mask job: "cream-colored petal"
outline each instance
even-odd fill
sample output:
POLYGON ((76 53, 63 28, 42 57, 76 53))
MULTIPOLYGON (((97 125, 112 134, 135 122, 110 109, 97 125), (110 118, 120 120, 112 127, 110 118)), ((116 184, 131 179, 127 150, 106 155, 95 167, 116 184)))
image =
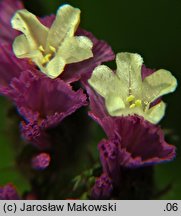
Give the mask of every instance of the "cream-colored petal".
POLYGON ((28 45, 27 38, 26 39, 25 35, 20 35, 18 36, 17 36, 13 43, 13 50, 15 54, 18 58, 29 58, 33 60, 31 61, 33 61, 39 66, 41 64, 43 57, 42 53, 40 52, 42 51, 36 50, 30 50, 29 43, 28 45))
POLYGON ((113 116, 116 116, 119 111, 125 108, 125 104, 121 97, 121 93, 122 87, 121 89, 121 84, 118 79, 115 73, 108 67, 104 65, 102 65, 97 67, 96 67, 93 72, 91 77, 88 81, 89 83, 93 88, 99 94, 105 99, 105 103, 108 113, 113 116))
POLYGON ((62 57, 57 55, 47 64, 46 69, 46 75, 53 79, 59 76, 63 71, 66 64, 65 60, 62 58, 60 58, 62 57))
POLYGON ((117 79, 116 80, 116 76, 110 68, 104 65, 100 65, 102 66, 97 66, 94 70, 91 77, 88 81, 89 83, 93 88, 96 91, 103 97, 105 98, 111 95, 114 97, 116 94, 117 96, 117 88, 119 87, 119 83, 117 79))
MULTIPOLYGON (((31 50, 36 49, 37 49, 39 45, 43 45, 44 46, 46 41, 48 32, 48 28, 47 28, 43 25, 40 22, 36 17, 35 15, 24 9, 17 11, 11 21, 12 27, 15 29, 20 31, 26 36, 28 44, 31 50)), ((24 45, 26 46, 25 43, 24 45)))
POLYGON ((20 58, 24 58, 28 56, 27 55, 31 52, 31 48, 30 50, 29 44, 26 37, 24 37, 26 36, 22 34, 22 35, 17 36, 14 41, 13 44, 13 50, 16 56, 16 57, 20 58))
POLYGON ((93 57, 92 49, 93 45, 93 44, 91 41, 91 40, 84 36, 78 36, 76 37, 72 37, 65 40, 61 46, 58 51, 58 55, 62 57, 66 62, 67 64, 72 63, 79 62, 87 59, 93 57))
POLYGON ((57 49, 64 40, 65 38, 72 37, 74 34, 79 24, 80 20, 80 10, 71 6, 67 4, 65 4, 58 9, 57 13, 56 18, 51 27, 48 35, 47 42, 46 52, 48 52, 50 46, 52 46, 56 48, 57 49))
POLYGON ((145 78, 143 82, 143 100, 147 102, 153 102, 153 101, 161 96, 174 91, 177 85, 177 81, 173 75, 168 71, 163 69, 161 69, 157 71, 145 78))
POLYGON ((133 95, 137 98, 140 98, 142 90, 142 84, 141 69, 143 62, 143 60, 141 56, 137 54, 132 53, 128 53, 124 52, 126 53, 118 53, 116 56, 117 71, 116 73, 119 78, 120 82, 122 86, 123 91, 122 92, 122 97, 124 97, 124 101, 129 95, 133 95))
POLYGON ((121 110, 125 108, 125 105, 122 99, 120 98, 122 97, 114 96, 111 95, 107 97, 106 96, 105 103, 108 113, 112 116, 117 116, 123 111, 121 110))
POLYGON ((149 121, 154 124, 157 124, 163 117, 165 113, 166 105, 162 100, 160 103, 154 106, 148 110, 145 114, 145 118, 149 121))

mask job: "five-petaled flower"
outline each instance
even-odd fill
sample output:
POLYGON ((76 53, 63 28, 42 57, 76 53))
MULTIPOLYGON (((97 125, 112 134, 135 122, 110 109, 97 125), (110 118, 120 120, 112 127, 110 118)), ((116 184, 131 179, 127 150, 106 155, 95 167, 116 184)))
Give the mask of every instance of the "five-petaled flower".
POLYGON ((90 39, 84 36, 74 36, 80 21, 80 10, 66 4, 62 6, 58 9, 56 17, 50 28, 46 27, 40 22, 36 16, 24 9, 17 11, 11 21, 13 28, 22 32, 23 34, 17 36, 13 44, 13 48, 15 55, 19 58, 29 58, 38 66, 41 71, 51 78, 55 78, 59 76, 63 71, 66 64, 74 63, 79 62, 92 57, 93 56, 92 51, 93 44, 90 39))
POLYGON ((154 101, 163 95, 174 91, 177 85, 176 79, 172 76, 170 72, 163 69, 157 71, 142 79, 142 75, 141 72, 143 61, 140 55, 136 54, 128 53, 119 53, 116 57, 117 68, 116 73, 106 66, 102 65, 95 68, 93 72, 92 76, 89 80, 90 85, 105 99, 106 108, 111 116, 124 116, 137 114, 137 115, 142 116, 147 120, 153 123, 158 123, 164 115, 165 111, 165 103, 162 101, 156 104, 152 105, 154 101))

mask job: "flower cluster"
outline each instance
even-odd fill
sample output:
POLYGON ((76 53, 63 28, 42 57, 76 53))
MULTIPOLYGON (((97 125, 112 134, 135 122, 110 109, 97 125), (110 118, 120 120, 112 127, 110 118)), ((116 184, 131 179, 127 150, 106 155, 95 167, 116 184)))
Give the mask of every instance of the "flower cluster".
MULTIPOLYGON (((31 166, 36 172, 46 169, 55 159, 51 157, 53 143, 50 132, 60 125, 64 119, 76 112, 79 108, 90 105, 89 115, 101 126, 107 135, 107 139, 101 140, 98 146, 102 168, 102 173, 96 180, 89 197, 93 199, 108 199, 112 197, 116 189, 121 190, 122 172, 123 168, 133 169, 172 160, 175 155, 175 147, 166 142, 161 128, 156 125, 165 114, 165 104, 162 100, 162 96, 175 90, 177 82, 170 72, 162 69, 155 71, 146 68, 140 55, 131 53, 118 53, 116 56, 117 70, 113 71, 101 63, 114 60, 115 56, 111 48, 106 42, 99 40, 91 33, 79 27, 80 19, 80 10, 67 4, 59 7, 57 14, 42 18, 38 17, 26 10, 20 0, 3 0, 0 4, 0 51, 1 55, 0 64, 0 93, 8 98, 17 109, 21 119, 20 132, 25 142, 31 144, 40 151, 31 158, 31 166)), ((11 184, 0 188, 0 199, 15 199, 19 198, 11 184)))
MULTIPOLYGON (((118 68, 116 72, 114 72, 106 66, 100 66, 96 67, 87 83, 85 83, 90 99, 90 106, 91 108, 90 115, 104 130, 108 138, 108 140, 103 139, 98 145, 101 160, 104 172, 112 179, 112 183, 115 188, 119 187, 121 180, 121 171, 122 167, 132 168, 136 168, 168 161, 173 159, 175 155, 175 147, 166 143, 162 130, 157 125, 153 124, 158 122, 163 117, 165 109, 165 106, 160 97, 164 94, 171 92, 175 89, 177 84, 176 80, 171 74, 171 73, 165 70, 152 71, 146 68, 142 63, 142 59, 138 54, 126 53, 118 53, 116 60, 118 68)), ((96 194, 93 190, 93 198, 96 194)))

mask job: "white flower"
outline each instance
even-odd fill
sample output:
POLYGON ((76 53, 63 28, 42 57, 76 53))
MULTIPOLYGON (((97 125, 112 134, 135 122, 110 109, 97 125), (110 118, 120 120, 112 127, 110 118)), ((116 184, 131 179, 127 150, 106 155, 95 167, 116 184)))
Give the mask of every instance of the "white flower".
POLYGON ((112 116, 123 116, 132 115, 136 114, 142 116, 147 120, 153 123, 158 123, 164 115, 165 111, 165 103, 162 101, 155 105, 150 108, 150 104, 163 95, 174 91, 177 85, 177 81, 168 70, 161 69, 148 76, 143 80, 142 79, 141 70, 143 62, 141 56, 137 54, 127 53, 118 53, 116 57, 117 69, 115 74, 109 67, 103 65, 96 67, 92 74, 91 78, 89 79, 89 83, 93 88, 96 91, 105 99, 105 103, 108 113, 112 116))
POLYGON ((24 9, 17 11, 13 18, 11 22, 13 28, 22 32, 22 34, 16 38, 13 44, 13 48, 15 55, 19 58, 30 58, 40 69, 44 73, 51 78, 55 78, 59 76, 63 71, 66 64, 78 62, 89 58, 93 56, 91 49, 93 45, 91 41, 87 37, 83 36, 74 36, 75 31, 76 31, 80 21, 80 10, 66 4, 62 6, 58 9, 56 17, 50 29, 40 23, 36 16, 24 9))

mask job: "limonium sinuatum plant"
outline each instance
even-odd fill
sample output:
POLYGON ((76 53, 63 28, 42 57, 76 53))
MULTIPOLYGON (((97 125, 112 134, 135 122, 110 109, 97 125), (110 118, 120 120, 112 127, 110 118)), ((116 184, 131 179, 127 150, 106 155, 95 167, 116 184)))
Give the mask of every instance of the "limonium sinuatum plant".
POLYGON ((7 127, 9 136, 15 151, 15 172, 23 173, 24 179, 29 187, 16 188, 7 179, 7 184, 0 186, 0 199, 129 199, 151 199, 156 190, 152 179, 153 171, 153 166, 159 163, 174 160, 176 147, 167 143, 162 130, 158 124, 165 114, 166 105, 162 100, 162 96, 175 90, 177 82, 174 76, 168 71, 164 69, 154 70, 146 68, 143 64, 143 58, 137 53, 121 52, 115 55, 111 47, 107 42, 98 39, 91 33, 80 27, 80 9, 68 4, 61 5, 58 9, 56 15, 39 17, 28 11, 20 0, 1 0, 0 5, 0 94, 8 98, 8 122, 7 127), (114 71, 102 63, 115 60, 118 68, 114 71), (96 122, 106 134, 99 134, 96 126, 96 122), (103 136, 98 143, 94 140, 103 136))

